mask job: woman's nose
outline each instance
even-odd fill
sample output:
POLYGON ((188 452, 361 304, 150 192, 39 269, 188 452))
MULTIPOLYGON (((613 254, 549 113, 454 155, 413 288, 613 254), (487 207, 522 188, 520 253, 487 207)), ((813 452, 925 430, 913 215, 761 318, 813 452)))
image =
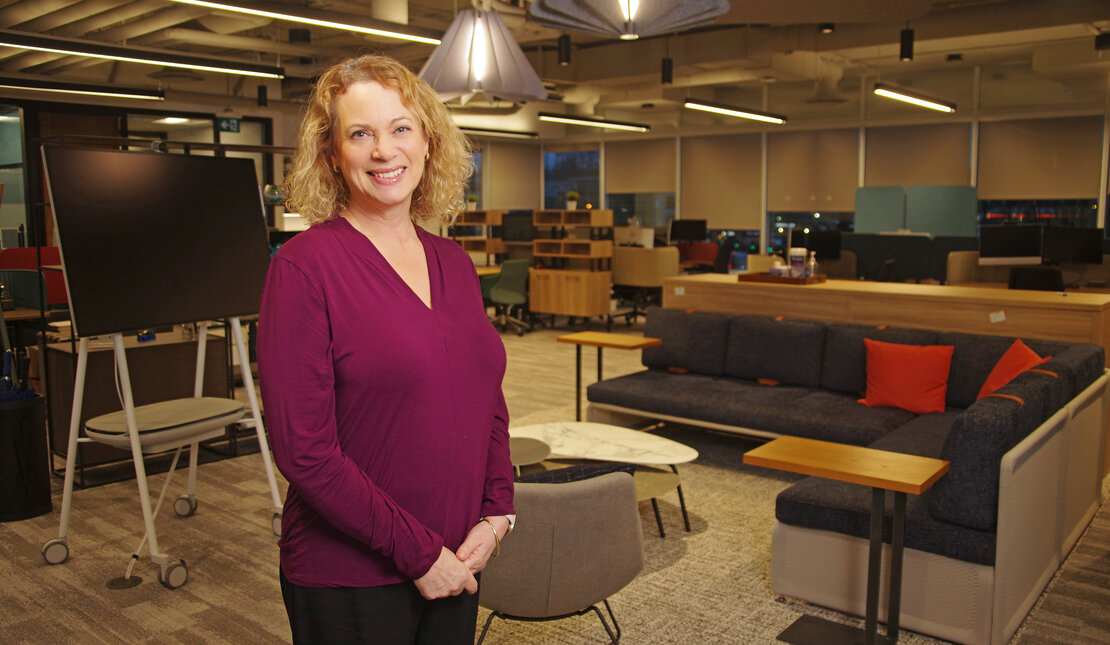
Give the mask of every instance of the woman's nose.
POLYGON ((384 136, 376 139, 376 144, 373 153, 376 158, 386 160, 390 159, 395 155, 396 147, 389 136, 384 136))

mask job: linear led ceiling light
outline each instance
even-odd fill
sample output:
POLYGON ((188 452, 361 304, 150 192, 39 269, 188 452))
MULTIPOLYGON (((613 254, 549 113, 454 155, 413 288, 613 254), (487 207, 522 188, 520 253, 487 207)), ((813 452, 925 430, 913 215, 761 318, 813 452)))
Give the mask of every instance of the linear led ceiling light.
POLYGON ((104 86, 57 81, 29 79, 12 77, 0 77, 0 89, 11 89, 42 92, 72 94, 92 96, 149 100, 165 100, 164 93, 160 90, 136 89, 114 86, 104 86))
POLYGON ((539 120, 549 122, 609 129, 644 133, 650 131, 650 125, 609 120, 605 119, 540 112, 538 116, 539 120))
POLYGON ((223 0, 216 2, 201 0, 172 0, 177 2, 219 10, 246 14, 360 33, 387 38, 403 40, 439 46, 440 40, 432 35, 431 31, 421 34, 415 29, 400 31, 388 23, 367 19, 357 19, 352 21, 352 16, 317 10, 304 6, 282 5, 254 2, 239 2, 223 0))
POLYGON ((684 107, 691 109, 740 118, 753 120, 776 124, 786 124, 785 116, 742 108, 696 100, 686 99, 684 103, 684 107))
POLYGON ((887 98, 909 103, 917 106, 951 114, 956 111, 956 104, 934 98, 918 93, 912 92, 883 83, 876 83, 874 87, 874 94, 887 98))
POLYGON ((538 133, 526 131, 517 131, 472 127, 460 126, 460 130, 465 134, 479 136, 486 136, 502 138, 523 139, 533 139, 538 138, 538 133))
POLYGON ((35 35, 17 31, 0 30, 0 46, 78 56, 196 70, 277 79, 284 78, 283 68, 243 62, 230 62, 223 59, 186 55, 164 50, 134 47, 120 47, 100 42, 35 35))

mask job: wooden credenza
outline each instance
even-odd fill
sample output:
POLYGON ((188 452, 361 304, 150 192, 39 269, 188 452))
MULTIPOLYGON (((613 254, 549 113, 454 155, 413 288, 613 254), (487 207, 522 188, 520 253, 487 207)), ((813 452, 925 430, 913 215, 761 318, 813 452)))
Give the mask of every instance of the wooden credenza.
POLYGON ((545 269, 529 268, 529 307, 532 312, 579 317, 603 316, 610 314, 611 271, 594 271, 567 269, 545 269))

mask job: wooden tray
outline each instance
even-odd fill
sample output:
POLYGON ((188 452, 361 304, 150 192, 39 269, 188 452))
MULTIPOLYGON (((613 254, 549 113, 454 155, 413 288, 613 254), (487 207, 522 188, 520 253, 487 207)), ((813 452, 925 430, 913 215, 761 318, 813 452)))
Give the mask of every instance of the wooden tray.
POLYGON ((806 277, 795 277, 777 276, 766 273, 745 273, 738 276, 739 281, 748 282, 760 282, 805 285, 821 283, 826 282, 826 275, 822 274, 806 277))

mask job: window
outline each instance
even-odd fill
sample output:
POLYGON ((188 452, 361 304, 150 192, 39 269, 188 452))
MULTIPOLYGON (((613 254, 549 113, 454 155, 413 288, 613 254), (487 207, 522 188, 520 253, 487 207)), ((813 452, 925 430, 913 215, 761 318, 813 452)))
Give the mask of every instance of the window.
POLYGON ((675 216, 675 196, 673 192, 665 193, 611 193, 606 195, 608 208, 613 210, 615 225, 620 226, 628 225, 632 217, 636 217, 641 226, 660 227, 666 227, 675 216))
POLYGON ((566 207, 566 196, 568 191, 575 191, 579 193, 578 208, 600 208, 599 151, 595 149, 558 152, 545 152, 544 157, 544 209, 561 209, 566 207))

